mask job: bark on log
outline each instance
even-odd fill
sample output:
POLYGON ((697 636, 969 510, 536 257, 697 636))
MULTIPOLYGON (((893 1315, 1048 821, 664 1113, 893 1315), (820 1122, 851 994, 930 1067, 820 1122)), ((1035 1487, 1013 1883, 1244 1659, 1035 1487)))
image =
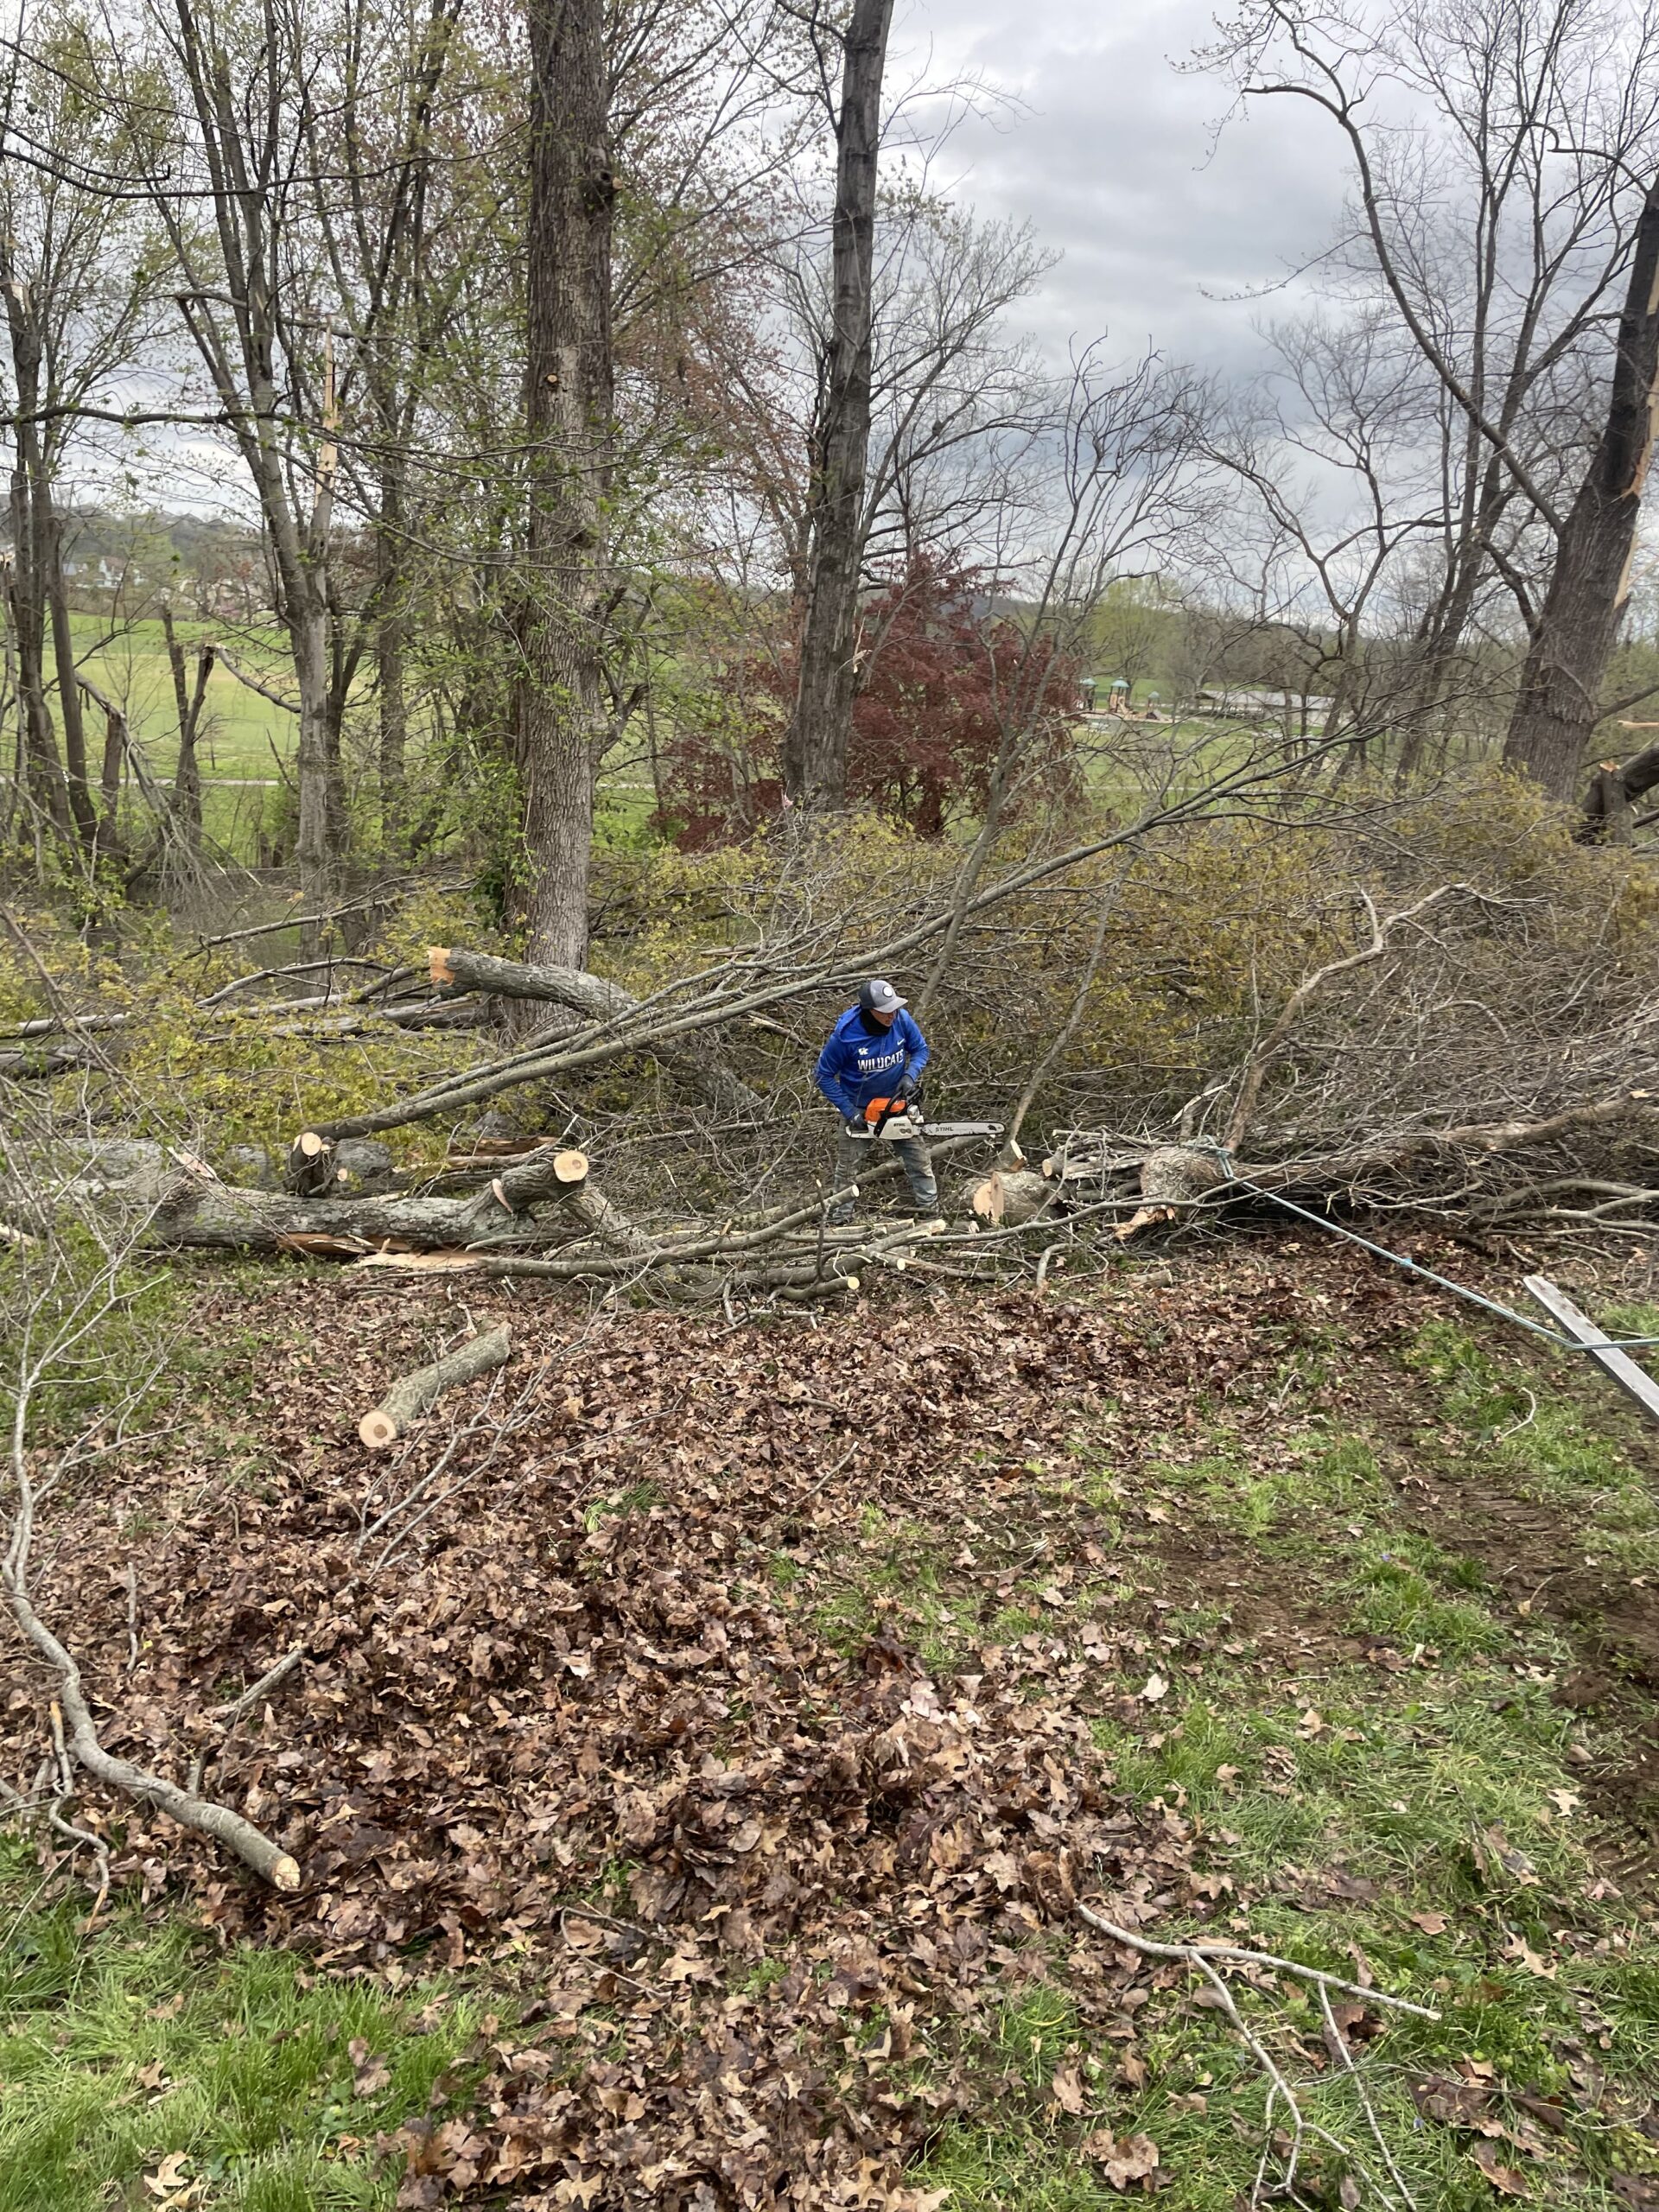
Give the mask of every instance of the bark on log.
POLYGON ((1659 744, 1650 744, 1621 765, 1614 761, 1601 764, 1583 801, 1582 841, 1630 845, 1634 840, 1636 803, 1659 785, 1659 744))
POLYGON ((579 1149, 567 1147, 538 1150, 516 1164, 507 1166, 489 1183, 489 1198, 511 1216, 542 1199, 554 1198, 575 1204, 579 1188, 588 1181, 589 1160, 579 1149))
MULTIPOLYGON (((69 1186, 85 1198, 103 1198, 150 1217, 144 1242, 166 1249, 233 1249, 356 1258, 378 1249, 435 1251, 505 1241, 527 1247, 571 1241, 569 1230, 523 1217, 540 1201, 556 1203, 580 1229, 620 1250, 656 1253, 658 1244, 588 1185, 588 1162, 580 1152, 543 1150, 509 1167, 488 1189, 459 1198, 408 1194, 301 1199, 288 1192, 230 1185, 181 1167, 157 1146, 107 1147, 69 1186)), ((38 1226, 39 1205, 31 1199, 34 1211, 25 1226, 38 1226)))
POLYGON ((998 1168, 971 1189, 970 1208, 980 1219, 1001 1226, 1019 1227, 1033 1219, 1039 1212, 1058 1204, 1060 1194, 1059 1185, 1034 1171, 1020 1168, 998 1168))
POLYGON ((399 1380, 361 1421, 358 1427, 361 1442, 372 1452, 389 1448, 445 1392, 504 1364, 512 1353, 511 1330, 505 1326, 468 1341, 439 1360, 399 1380))
POLYGON ((73 1041, 60 1045, 29 1047, 26 1046, 0 1053, 0 1077, 14 1079, 42 1079, 77 1068, 97 1065, 97 1056, 89 1046, 73 1041))
MULTIPOLYGON (((480 991, 494 996, 545 1002, 560 1007, 591 1024, 621 1020, 638 1011, 639 1002, 621 987, 579 969, 549 966, 532 966, 454 947, 433 946, 429 955, 431 982, 440 991, 480 991)), ((737 1077, 718 1052, 695 1044, 689 1048, 660 1041, 639 1047, 728 1117, 753 1120, 764 1114, 766 1102, 737 1077)))
POLYGON ((286 1186, 291 1194, 302 1198, 319 1195, 327 1190, 334 1179, 333 1147, 327 1139, 308 1129, 297 1135, 290 1149, 285 1178, 286 1186))

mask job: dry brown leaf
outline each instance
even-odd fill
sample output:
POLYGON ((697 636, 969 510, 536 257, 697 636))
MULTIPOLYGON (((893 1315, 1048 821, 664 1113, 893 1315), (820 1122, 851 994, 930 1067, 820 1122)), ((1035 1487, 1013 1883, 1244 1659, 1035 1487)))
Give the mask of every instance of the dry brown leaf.
POLYGON ((1085 2155, 1100 2164, 1104 2178, 1112 2188, 1123 2190, 1130 2182, 1144 2178, 1154 2171, 1160 2164, 1160 2152, 1155 2143, 1142 2133, 1118 2140, 1109 2128, 1102 2128, 1085 2138, 1081 2146, 1085 2155))
POLYGON ((1444 1934, 1449 1925, 1447 1916, 1438 1911, 1431 1910, 1408 1916, 1411 1923, 1430 1936, 1444 1934))
POLYGON ((391 2079, 391 2069, 383 2058, 371 2052, 365 2039, 359 2037, 351 2040, 348 2045, 348 2053, 353 2069, 353 2094, 360 2099, 373 2095, 387 2086, 391 2079))
POLYGON ((205 2184, 191 2179, 188 2172, 188 2159, 185 2153, 175 2152, 163 2158, 155 2171, 143 2177, 143 2189, 156 2202, 156 2212, 193 2212, 204 2202, 205 2184))
POLYGON ((1525 2177, 1516 2170, 1503 2164, 1495 2144, 1483 2139, 1472 2147, 1471 2156, 1494 2189, 1507 2196, 1521 2198, 1529 2193, 1525 2177))
POLYGON ((1081 2115, 1085 2108, 1086 2096, 1079 2069, 1075 2064, 1057 2069, 1051 2081, 1050 2092, 1054 2101, 1062 2110, 1073 2115, 1081 2115))
POLYGON ((1541 1979, 1554 1980, 1557 1978, 1558 1968, 1529 1945, 1518 1933, 1510 1931, 1503 1948, 1503 1955, 1512 1962, 1521 1965, 1529 1973, 1541 1979))

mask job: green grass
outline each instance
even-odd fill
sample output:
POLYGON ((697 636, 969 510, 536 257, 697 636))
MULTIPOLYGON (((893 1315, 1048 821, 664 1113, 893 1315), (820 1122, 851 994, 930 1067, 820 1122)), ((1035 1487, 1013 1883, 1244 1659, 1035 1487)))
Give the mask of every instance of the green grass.
MULTIPOLYGON (((889 1626, 938 1671, 966 1668, 987 1643, 1073 1643, 1065 1675, 1124 1795, 1166 1821, 1221 1933, 1433 2005, 1439 2021, 1395 2017, 1361 2055, 1377 2122, 1423 2212, 1485 2212, 1497 2200, 1464 2131, 1419 2119, 1410 2082, 1472 2063, 1490 2070, 1505 2124, 1524 2125, 1518 2094, 1560 2098, 1565 2132, 1501 2155, 1525 2173, 1531 2202, 1567 2212, 1619 2212, 1615 2180, 1659 2171, 1659 2148, 1634 2124, 1659 2066, 1659 1953, 1648 1905, 1606 1872, 1629 1835, 1599 1825, 1586 1771, 1618 1762, 1618 1722, 1568 1712, 1554 1694, 1576 1657, 1566 1631, 1509 1610, 1477 1561, 1433 1539, 1389 1479, 1400 1453, 1343 1404, 1344 1370, 1310 1360, 1297 1408, 1263 1433, 1211 1402, 1190 1465, 1170 1437, 1139 1467, 1123 1424, 1103 1407, 1092 1432, 975 1506, 971 1528, 866 1507, 823 1555, 755 1552, 753 1572, 849 1650, 889 1626), (1157 1547, 1197 1524, 1226 1533, 1230 1582, 1208 1590, 1157 1547), (1070 1662, 1090 1619, 1128 1644, 1095 1676, 1070 1662), (1057 1559, 1075 1535, 1090 1546, 1056 1599, 1057 1559), (1169 1684, 1160 1700, 1139 1695, 1154 1671, 1169 1684)), ((403 1986, 315 1975, 283 1954, 218 1950, 197 1931, 118 1913, 89 1936, 66 1909, 30 1913, 31 1864, 17 1847, 1 1863, 0 2038, 0 2212, 72 2212, 156 2203, 143 2183, 176 2154, 208 2207, 256 2212, 391 2207, 397 2179, 374 2142, 424 2109, 434 2081, 469 2065, 487 1995, 437 1974, 403 1986)), ((1095 2131, 1152 2139, 1170 2212, 1219 2212, 1247 2197, 1269 2118, 1260 2069, 1179 1971, 1144 1976, 1128 2024, 1098 2003, 1098 1971, 1071 1973, 1074 1929, 1050 1918, 1003 1961, 979 2022, 918 2052, 917 2087, 969 2082, 908 2180, 951 2192, 943 2212, 1089 2212, 1126 2202, 1082 2146, 1095 2131), (1082 2083, 1082 2113, 1056 2105, 1057 2069, 1082 2083)), ((1603 1562, 1653 1541, 1650 1495, 1599 1378, 1433 1324, 1390 1375, 1428 1425, 1413 1467, 1450 1456, 1569 1515, 1603 1562)), ((1376 2164, 1351 2082, 1323 2060, 1319 2019, 1299 1985, 1238 1992, 1245 2013, 1305 2094, 1306 2116, 1376 2164)), ((1302 2198, 1339 2206, 1345 2160, 1316 2150, 1302 2198)), ((588 1525, 661 1502, 648 1483, 596 1500, 588 1525)), ((1149 1933, 1186 1933, 1200 1907, 1166 1905, 1149 1933)), ((784 1971, 764 1960, 733 1984, 753 1995, 784 1971)), ((626 1912, 620 1864, 596 1894, 626 1912)))
MULTIPOLYGON (((296 718, 244 684, 219 664, 209 677, 198 748, 203 791, 204 825, 210 836, 243 857, 251 857, 261 826, 274 816, 284 771, 290 772, 297 741, 296 718)), ((159 620, 136 620, 111 637, 111 626, 99 615, 76 614, 72 619, 77 653, 88 675, 125 709, 131 728, 157 778, 171 779, 176 763, 178 720, 164 635, 159 620)), ((181 620, 176 632, 190 658, 197 641, 225 641, 239 665, 286 695, 292 690, 291 670, 281 639, 275 632, 233 633, 225 625, 181 620)), ((102 746, 101 728, 92 728, 88 742, 95 758, 102 746)))
MULTIPOLYGON (((1446 1418, 1460 1433, 1468 1456, 1493 1463, 1519 1495, 1569 1512, 1579 1527, 1586 1562, 1626 1574, 1659 1574, 1659 1500, 1649 1480, 1618 1440, 1626 1411, 1606 1387, 1579 1369, 1541 1375, 1515 1357, 1493 1353, 1453 1325, 1436 1321, 1421 1331, 1408 1357, 1411 1364, 1435 1382, 1446 1418), (1599 1391, 1587 1402, 1569 1389, 1573 1380, 1599 1391)), ((1601 1324, 1615 1336, 1659 1336, 1659 1309, 1643 1305, 1609 1308, 1601 1324)))
MULTIPOLYGON (((297 749, 297 718, 238 679, 220 661, 209 676, 198 745, 205 828, 209 836, 245 861, 254 856, 261 828, 274 828, 297 749)), ((98 615, 71 616, 77 654, 88 676, 124 708, 156 776, 170 782, 177 762, 178 716, 164 634, 159 620, 133 620, 111 636, 112 624, 98 615)), ((280 631, 181 619, 175 626, 194 678, 194 649, 200 641, 224 644, 238 666, 287 698, 296 696, 291 659, 280 631)), ((636 771, 621 779, 602 779, 596 799, 594 836, 601 845, 620 849, 644 849, 656 841, 651 824, 656 797, 636 771)), ((94 712, 87 741, 95 760, 102 750, 101 721, 94 712)), ((372 702, 366 677, 358 686, 363 711, 372 717, 372 702)))
MULTIPOLYGON (((1655 2142, 1635 2125, 1659 2060, 1659 1952, 1650 1923, 1608 1879, 1579 1763, 1590 1728, 1553 1695, 1574 1656, 1564 1637, 1492 1610, 1481 1567, 1405 1523, 1378 1443, 1316 1402, 1304 1425, 1262 1464, 1210 1409, 1209 1450, 1194 1465, 1154 1465, 1112 1491, 1230 1533, 1243 1588, 1301 1579, 1338 1629, 1379 1643, 1376 1664, 1312 1656, 1287 1679, 1284 1657, 1191 1605, 1160 1610, 1167 1699, 1128 1720, 1121 1700, 1093 1724, 1121 1788, 1184 1826, 1217 1885, 1219 1933, 1344 1974, 1362 1958, 1381 1986, 1435 2005, 1438 2023, 1395 2017, 1365 2062, 1369 2096, 1416 2203, 1444 2212, 1483 2212, 1500 2200, 1470 2155, 1475 2135, 1420 2119, 1409 2082, 1477 2061, 1503 2091, 1559 2097, 1568 2120, 1560 2138, 1532 2129, 1538 2156, 1498 2145, 1536 2203, 1611 2212, 1659 2169, 1655 2142), (1601 2075, 1628 2085, 1598 2107, 1592 2091, 1601 2075)), ((1080 2145, 1093 2131, 1147 2135, 1160 2146, 1160 2200, 1175 2212, 1209 2212, 1246 2201, 1268 2120, 1262 2075, 1213 2012, 1196 2011, 1177 1985, 1135 2016, 1141 2077, 1118 2071, 1123 2044, 1080 2019, 1057 1947, 1054 1976, 1005 2005, 976 2055, 988 2088, 983 2113, 957 2117, 933 2145, 920 2179, 949 2190, 951 2212, 1085 2212, 1125 2201, 1080 2145), (1081 2118, 1058 2110, 1047 2086, 1062 2060, 1080 2070, 1089 2104, 1081 2118)), ((1609 1429, 1606 1405, 1580 1370, 1493 1354, 1438 1322, 1421 1332, 1407 1356, 1459 1448, 1521 1490, 1583 1516, 1587 1551, 1609 1566, 1648 1554, 1655 1524, 1651 1491, 1609 1429)), ((1351 2085, 1321 2059, 1320 2022, 1292 1986, 1273 2000, 1241 1993, 1252 2023, 1303 2088, 1306 2116, 1377 2163, 1351 2085)), ((1305 2187, 1308 2203, 1341 2202, 1344 2161, 1319 2152, 1305 2187)), ((1605 1316, 1611 1329, 1659 1334, 1651 1308, 1605 1316)), ((1594 1754, 1617 1759, 1617 1732, 1603 1727, 1594 1754)), ((1157 1591, 1155 1561, 1135 1567, 1145 1591, 1157 1591)), ((1499 2117, 1525 2116, 1500 2097, 1499 2117)))
MULTIPOLYGON (((155 2203, 143 2184, 172 2156, 182 2158, 181 2178, 202 2184, 200 2202, 233 2212, 364 2212, 393 2203, 396 2173, 374 2150, 374 2137, 424 2112, 434 2082, 456 2066, 479 2032, 480 2005, 437 1978, 401 1999, 373 1984, 310 1975, 295 1956, 242 1948, 226 1954, 177 1923, 152 1929, 133 1914, 83 1935, 73 1913, 63 1908, 0 1923, 0 2212, 90 2212, 114 2202, 155 2203)), ((3 1871, 5 1892, 16 1895, 27 1879, 19 1853, 3 1871)))

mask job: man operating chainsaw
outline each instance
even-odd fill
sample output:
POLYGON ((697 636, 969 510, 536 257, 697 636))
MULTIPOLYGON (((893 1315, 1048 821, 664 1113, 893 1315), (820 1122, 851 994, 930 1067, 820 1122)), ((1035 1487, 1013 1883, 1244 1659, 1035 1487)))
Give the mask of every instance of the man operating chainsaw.
POLYGON ((855 1183, 880 1155, 882 1141, 892 1142, 905 1172, 915 1214, 930 1217, 938 1211, 938 1192, 920 1115, 921 1077, 930 1053, 924 1037, 891 982, 878 977, 861 985, 857 1003, 839 1018, 821 1054, 814 1077, 817 1087, 842 1117, 835 1173, 836 1199, 827 1219, 833 1225, 845 1225, 853 1217, 855 1183))

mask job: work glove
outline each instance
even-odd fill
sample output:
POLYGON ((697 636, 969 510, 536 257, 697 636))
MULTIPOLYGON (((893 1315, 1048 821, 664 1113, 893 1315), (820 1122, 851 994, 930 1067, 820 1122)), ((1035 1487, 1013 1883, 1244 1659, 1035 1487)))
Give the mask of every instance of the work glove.
POLYGON ((919 1072, 913 1073, 906 1071, 897 1088, 896 1096, 909 1103, 919 1105, 922 1097, 923 1078, 919 1072))

